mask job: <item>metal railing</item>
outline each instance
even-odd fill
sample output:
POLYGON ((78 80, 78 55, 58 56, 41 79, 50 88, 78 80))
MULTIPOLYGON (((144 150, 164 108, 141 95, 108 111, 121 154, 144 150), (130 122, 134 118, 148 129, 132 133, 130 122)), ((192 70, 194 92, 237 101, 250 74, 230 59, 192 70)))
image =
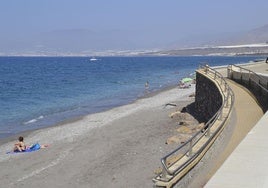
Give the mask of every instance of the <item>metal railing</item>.
POLYGON ((217 134, 223 127, 227 118, 229 115, 234 103, 234 94, 232 90, 227 83, 221 74, 215 70, 207 66, 202 66, 200 69, 204 71, 206 75, 209 75, 213 77, 212 79, 218 84, 219 92, 221 92, 223 97, 222 105, 212 118, 195 134, 183 144, 162 158, 161 161, 163 167, 162 170, 162 174, 159 174, 155 179, 166 182, 184 169, 192 162, 197 158, 213 139, 217 134), (193 149, 199 141, 204 138, 206 140, 200 148, 193 150, 193 149), (179 159, 174 162, 168 164, 167 162, 169 158, 176 156, 174 155, 180 156, 179 159), (217 120, 220 120, 221 123, 218 126, 214 131, 210 131, 217 120), (177 167, 173 168, 173 170, 170 169, 174 164, 179 162, 183 158, 187 158, 177 167), (230 108, 224 118, 223 116, 223 108, 230 108))
POLYGON ((267 111, 268 107, 268 78, 266 79, 262 77, 254 72, 250 70, 237 65, 229 65, 227 71, 228 69, 228 78, 229 78, 246 87, 252 92, 262 106, 264 112, 267 111))

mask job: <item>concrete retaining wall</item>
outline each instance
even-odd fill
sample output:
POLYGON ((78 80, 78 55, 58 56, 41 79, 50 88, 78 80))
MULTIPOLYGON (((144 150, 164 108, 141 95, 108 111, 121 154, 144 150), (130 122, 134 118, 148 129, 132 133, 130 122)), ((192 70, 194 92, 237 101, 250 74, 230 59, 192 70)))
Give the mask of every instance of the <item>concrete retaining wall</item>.
POLYGON ((265 76, 259 76, 259 77, 253 75, 253 74, 247 72, 243 72, 232 70, 232 71, 228 73, 228 78, 229 78, 242 85, 250 90, 256 98, 261 106, 264 112, 267 111, 268 107, 268 92, 267 94, 268 83, 265 76), (262 77, 264 79, 260 80, 259 78, 260 77, 262 77), (258 84, 262 85, 263 88, 261 88, 258 84))

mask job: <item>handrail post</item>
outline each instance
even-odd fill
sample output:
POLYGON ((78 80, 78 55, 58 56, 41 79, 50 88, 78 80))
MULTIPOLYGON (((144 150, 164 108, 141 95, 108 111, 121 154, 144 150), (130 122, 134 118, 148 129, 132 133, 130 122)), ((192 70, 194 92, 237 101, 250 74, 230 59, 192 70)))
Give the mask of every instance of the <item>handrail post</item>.
POLYGON ((221 109, 219 117, 219 120, 222 120, 223 114, 223 109, 221 109))
POLYGON ((229 89, 227 92, 226 103, 226 107, 229 107, 229 91, 230 93, 229 89))
POLYGON ((231 69, 229 64, 227 67, 227 77, 230 78, 230 75, 231 69))
POLYGON ((207 128, 207 132, 206 137, 210 137, 211 133, 211 124, 209 124, 207 128))
POLYGON ((188 153, 188 156, 191 157, 192 156, 192 152, 193 142, 192 144, 193 140, 191 138, 190 143, 190 145, 188 153))
POLYGON ((205 66, 205 71, 206 75, 208 72, 208 68, 209 68, 207 64, 205 66))
MULTIPOLYGON (((163 178, 167 178, 168 174, 168 173, 165 168, 163 163, 162 166, 162 176, 163 178)), ((165 162, 166 164, 166 160, 165 158, 165 162)))

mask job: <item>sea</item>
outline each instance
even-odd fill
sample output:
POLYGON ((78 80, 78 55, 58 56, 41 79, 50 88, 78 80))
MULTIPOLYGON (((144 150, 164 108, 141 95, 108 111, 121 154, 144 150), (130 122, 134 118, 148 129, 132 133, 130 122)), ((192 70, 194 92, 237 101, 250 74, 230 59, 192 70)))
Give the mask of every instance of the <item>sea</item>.
POLYGON ((258 56, 235 56, 229 57, 214 56, 161 57, 157 56, 155 57, 96 57, 96 61, 90 61, 90 57, 0 57, 0 139, 4 138, 27 131, 53 126, 59 123, 77 118, 85 115, 99 112, 130 103, 151 93, 159 91, 171 86, 176 86, 181 78, 188 77, 193 77, 196 69, 201 65, 207 64, 211 66, 246 63, 253 60, 262 58, 258 56), (145 88, 145 82, 149 82, 149 88, 145 88))

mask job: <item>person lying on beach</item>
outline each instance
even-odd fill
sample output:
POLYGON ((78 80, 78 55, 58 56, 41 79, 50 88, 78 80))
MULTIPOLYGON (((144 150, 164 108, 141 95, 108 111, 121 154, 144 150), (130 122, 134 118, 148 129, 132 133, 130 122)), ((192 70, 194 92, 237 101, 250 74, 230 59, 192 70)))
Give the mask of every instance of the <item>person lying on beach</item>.
POLYGON ((18 141, 19 142, 15 143, 15 146, 13 150, 15 152, 23 152, 30 149, 35 150, 42 149, 48 147, 48 144, 40 145, 38 143, 33 145, 27 146, 26 145, 24 142, 24 139, 21 135, 18 139, 18 141))

